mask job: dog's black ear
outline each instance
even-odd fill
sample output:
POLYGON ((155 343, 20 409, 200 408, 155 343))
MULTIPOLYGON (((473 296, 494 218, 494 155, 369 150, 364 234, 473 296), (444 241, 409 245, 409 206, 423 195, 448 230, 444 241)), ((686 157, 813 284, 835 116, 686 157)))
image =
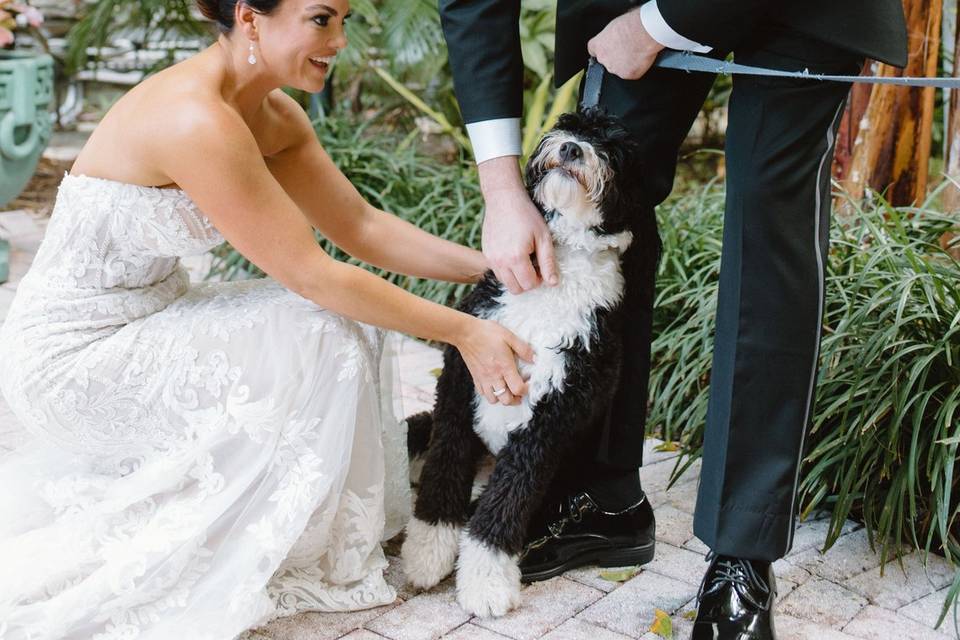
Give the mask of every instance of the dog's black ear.
POLYGON ((560 130, 575 133, 583 129, 584 123, 583 114, 576 112, 567 112, 560 115, 554 127, 555 130, 560 130))
POLYGON ((625 230, 629 227, 629 208, 633 205, 628 194, 624 193, 618 177, 606 186, 600 206, 603 222, 594 229, 597 233, 605 235, 615 234, 625 230))
POLYGON ((605 108, 597 106, 578 112, 568 112, 561 115, 558 119, 554 129, 564 131, 588 140, 605 137, 604 132, 611 124, 618 122, 616 117, 610 115, 605 108))
POLYGON ((542 145, 538 145, 537 149, 528 160, 525 168, 524 175, 525 183, 529 189, 532 189, 537 183, 542 175, 542 170, 538 170, 535 165, 534 160, 542 145))
POLYGON ((529 158, 525 167, 524 176, 527 187, 531 192, 542 179, 544 174, 543 164, 535 161, 541 154, 546 137, 544 137, 538 144, 536 148, 529 158))
POLYGON ((603 153, 612 173, 612 178, 606 186, 600 206, 604 220, 599 231, 606 234, 613 234, 629 229, 634 219, 644 211, 643 174, 643 164, 638 145, 629 136, 620 124, 614 120, 608 120, 602 147, 603 153))

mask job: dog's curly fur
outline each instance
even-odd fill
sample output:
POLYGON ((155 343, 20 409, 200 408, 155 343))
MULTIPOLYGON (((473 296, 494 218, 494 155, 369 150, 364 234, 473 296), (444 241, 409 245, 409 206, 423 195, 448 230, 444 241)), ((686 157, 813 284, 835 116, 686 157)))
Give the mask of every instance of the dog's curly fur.
POLYGON ((659 252, 657 238, 633 238, 630 227, 642 213, 635 148, 624 128, 615 119, 596 109, 579 114, 565 114, 543 139, 526 167, 527 188, 553 235, 560 282, 556 287, 545 286, 514 296, 489 271, 458 308, 470 314, 500 322, 535 347, 536 363, 519 363, 520 372, 528 379, 528 393, 518 406, 491 405, 476 392, 469 372, 455 347, 445 349, 443 371, 438 381, 434 411, 408 418, 411 455, 425 454, 415 510, 402 551, 405 572, 418 587, 430 587, 451 572, 459 550, 457 585, 459 603, 476 615, 502 615, 518 602, 520 574, 517 565, 532 514, 537 510, 560 462, 574 444, 594 435, 590 432, 610 403, 619 378, 624 280, 620 258, 632 241, 645 251, 659 252), (489 450, 496 456, 495 469, 468 520, 471 487, 482 455, 489 450))

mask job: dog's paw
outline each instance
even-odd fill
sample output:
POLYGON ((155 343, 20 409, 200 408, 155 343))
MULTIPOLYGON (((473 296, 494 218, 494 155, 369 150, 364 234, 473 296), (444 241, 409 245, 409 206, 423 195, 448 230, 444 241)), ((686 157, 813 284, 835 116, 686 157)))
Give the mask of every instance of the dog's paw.
POLYGON ((465 611, 480 617, 500 617, 520 604, 520 571, 516 559, 502 551, 492 549, 465 532, 461 539, 456 581, 457 597, 458 602, 465 611))
POLYGON ((458 546, 459 527, 449 524, 441 523, 433 525, 412 516, 406 528, 406 537, 401 549, 402 566, 408 582, 416 588, 425 589, 433 587, 454 570, 458 546))

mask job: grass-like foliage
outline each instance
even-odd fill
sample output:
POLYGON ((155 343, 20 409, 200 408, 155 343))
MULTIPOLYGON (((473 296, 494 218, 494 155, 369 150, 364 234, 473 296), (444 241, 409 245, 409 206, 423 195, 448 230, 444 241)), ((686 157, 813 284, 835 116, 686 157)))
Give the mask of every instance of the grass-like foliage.
MULTIPOLYGON (((480 240, 483 204, 475 168, 471 163, 443 164, 421 153, 410 138, 383 131, 373 134, 366 129, 370 124, 359 124, 343 119, 329 118, 316 124, 317 133, 325 149, 340 169, 370 204, 395 214, 417 226, 434 234, 476 248, 480 248, 480 240)), ((452 304, 463 294, 468 285, 435 281, 385 273, 377 269, 370 269, 376 273, 416 294, 443 304, 452 304)), ((209 278, 262 277, 264 273, 225 243, 216 250, 209 278)), ((317 234, 321 246, 335 258, 360 264, 323 237, 317 234)))
MULTIPOLYGON (((847 517, 861 519, 884 560, 913 547, 942 554, 955 564, 960 558, 960 264, 938 245, 938 239, 956 220, 926 208, 894 209, 879 199, 867 206, 851 205, 843 224, 834 223, 827 267, 827 290, 816 406, 801 477, 799 501, 805 514, 818 509, 829 509, 833 518, 825 547, 834 544, 847 517)), ((719 267, 723 203, 723 191, 713 184, 680 195, 660 208, 660 227, 666 249, 659 276, 649 427, 666 440, 677 441, 690 456, 674 470, 678 476, 701 452, 709 380, 719 267)), ((942 611, 945 616, 960 591, 959 572, 942 611)))

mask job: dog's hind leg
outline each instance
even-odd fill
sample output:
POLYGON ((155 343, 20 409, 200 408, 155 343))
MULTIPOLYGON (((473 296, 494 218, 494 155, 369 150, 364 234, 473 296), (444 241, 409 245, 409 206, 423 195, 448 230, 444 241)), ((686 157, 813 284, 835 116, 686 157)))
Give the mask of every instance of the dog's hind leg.
POLYGON ((445 366, 437 385, 437 399, 434 410, 432 433, 419 480, 419 488, 413 516, 406 527, 406 538, 401 550, 402 564, 408 582, 419 589, 432 587, 453 571, 459 543, 459 533, 467 519, 471 489, 480 457, 487 450, 473 429, 474 410, 473 406, 474 386, 468 370, 457 352, 450 346, 445 353, 445 366))
POLYGON ((407 444, 409 463, 409 475, 411 486, 418 486, 424 460, 428 447, 433 425, 433 411, 425 411, 410 416, 406 419, 407 427, 407 444))
POLYGON ((408 456, 413 459, 423 456, 426 452, 429 443, 433 422, 433 412, 425 411, 409 416, 406 420, 408 428, 407 439, 408 456))

